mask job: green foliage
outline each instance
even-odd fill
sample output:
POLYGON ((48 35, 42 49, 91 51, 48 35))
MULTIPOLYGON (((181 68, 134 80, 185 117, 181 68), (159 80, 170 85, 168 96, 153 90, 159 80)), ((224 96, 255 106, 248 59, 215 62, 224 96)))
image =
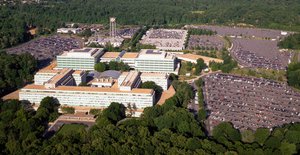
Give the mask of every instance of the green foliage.
POLYGON ((269 129, 265 128, 258 128, 255 133, 254 135, 255 137, 255 141, 259 143, 261 145, 263 145, 267 138, 269 137, 270 133, 269 129))
POLYGON ((75 113, 75 109, 72 107, 61 107, 62 112, 65 113, 70 114, 74 114, 75 113))
POLYGON ((96 64, 95 63, 94 69, 99 72, 103 72, 103 71, 107 70, 107 67, 105 63, 100 62, 96 64))
POLYGON ((125 118, 126 117, 125 112, 126 109, 124 105, 123 104, 115 103, 117 102, 112 102, 108 108, 104 109, 101 116, 102 117, 106 118, 113 123, 116 123, 121 120, 125 118))
POLYGON ((288 66, 287 75, 288 83, 289 85, 294 87, 300 89, 300 63, 290 63, 288 66))
POLYGON ((253 131, 249 130, 245 130, 241 132, 242 140, 242 141, 246 143, 250 143, 254 142, 254 138, 255 139, 253 131))
POLYGON ((59 115, 58 112, 58 108, 60 104, 59 105, 58 100, 52 97, 45 97, 45 99, 44 97, 40 103, 39 107, 37 111, 37 114, 42 113, 39 115, 44 115, 44 116, 48 114, 50 114, 48 118, 48 121, 53 121, 57 119, 59 115))
POLYGON ((97 116, 101 114, 101 109, 90 109, 89 113, 93 115, 96 115, 97 116))
POLYGON ((250 68, 235 68, 229 73, 231 73, 243 76, 251 76, 259 78, 263 78, 277 81, 281 81, 285 82, 287 80, 286 77, 286 71, 282 70, 276 70, 268 69, 258 68, 254 69, 250 68))
POLYGON ((204 121, 205 121, 207 117, 207 113, 205 109, 201 108, 203 109, 201 109, 198 111, 198 115, 196 116, 198 116, 198 120, 203 122, 204 121))
POLYGON ((156 49, 156 46, 154 45, 146 44, 142 44, 138 43, 136 46, 137 49, 156 49))
POLYGON ((289 49, 299 50, 300 48, 300 35, 299 33, 295 33, 295 34, 290 35, 283 40, 278 43, 278 45, 280 48, 289 49))
MULTIPOLYGON (((49 104, 45 104, 35 112, 31 110, 25 110, 23 104, 17 100, 3 102, 0 100, 0 142, 1 154, 259 154, 295 154, 299 151, 297 137, 293 138, 289 136, 296 135, 300 130, 300 123, 291 124, 278 128, 268 133, 265 142, 260 145, 255 142, 242 143, 241 136, 237 130, 233 128, 230 123, 221 123, 214 129, 212 138, 207 136, 202 124, 195 119, 193 114, 186 109, 168 105, 166 103, 161 106, 157 105, 153 107, 149 107, 145 109, 144 114, 141 118, 129 118, 125 119, 125 107, 117 103, 113 103, 99 116, 95 125, 88 129, 83 125, 77 124, 72 124, 64 125, 51 139, 42 138, 47 125, 48 116, 47 109, 52 109, 49 104), (286 133, 285 137, 280 135, 286 133)), ((49 97, 43 101, 54 102, 49 97)), ((256 131, 255 140, 260 135, 256 131)), ((245 139, 243 134, 243 142, 245 139)))
POLYGON ((79 132, 85 131, 86 126, 81 124, 67 124, 63 125, 60 129, 57 134, 60 134, 65 136, 76 133, 81 133, 79 132))
POLYGON ((152 81, 147 81, 143 83, 142 82, 141 88, 149 89, 153 89, 155 91, 155 95, 158 99, 160 97, 163 91, 163 89, 154 82, 152 81))
POLYGON ((297 153, 296 149, 296 145, 291 143, 286 142, 282 142, 280 148, 282 154, 285 155, 289 155, 297 153))
MULTIPOLYGON (((0 6, 0 48, 6 48, 29 40, 31 37, 28 32, 28 27, 33 26, 38 26, 38 34, 47 34, 56 30, 56 28, 64 26, 66 22, 93 23, 108 23, 108 18, 112 16, 117 17, 118 23, 122 24, 137 25, 164 25, 170 27, 177 27, 189 23, 202 23, 221 24, 246 23, 262 27, 293 30, 299 31, 300 22, 298 18, 298 12, 299 4, 297 0, 292 0, 287 3, 285 0, 271 1, 262 1, 256 0, 252 1, 244 0, 235 1, 209 0, 187 0, 183 1, 163 0, 164 1, 154 0, 135 1, 129 0, 104 0, 100 3, 96 0, 71 0, 69 1, 48 1, 44 3, 36 4, 25 4, 19 3, 13 6, 0 6)), ((133 46, 134 44, 136 40, 133 40, 133 46)), ((135 46, 131 49, 134 50, 135 46)))
POLYGON ((211 62, 210 62, 209 66, 213 72, 214 71, 220 70, 225 73, 228 73, 238 66, 236 61, 232 59, 233 58, 229 55, 228 51, 222 51, 222 58, 224 61, 223 63, 211 62))
POLYGON ((111 70, 115 70, 128 71, 130 68, 128 65, 121 61, 121 62, 114 61, 110 61, 108 65, 108 68, 111 70))
POLYGON ((145 46, 138 43, 142 37, 146 32, 149 28, 150 27, 145 26, 141 28, 140 28, 133 36, 130 41, 128 47, 129 45, 129 47, 128 51, 137 52, 139 51, 146 46, 147 47, 153 48, 153 46, 145 45, 145 46))
POLYGON ((219 142, 227 143, 225 142, 227 141, 232 141, 232 142, 236 141, 240 141, 241 139, 241 135, 238 130, 233 127, 232 124, 231 124, 227 122, 222 122, 224 123, 221 123, 215 127, 214 128, 212 134, 213 132, 213 137, 219 142))
MULTIPOLYGON (((86 37, 91 37, 93 33, 91 30, 92 29, 87 29, 83 30, 80 34, 79 32, 79 36, 86 37)), ((75 24, 74 23, 74 25, 75 25, 75 24)))
POLYGON ((176 91, 175 98, 176 96, 177 102, 178 107, 186 107, 188 103, 194 96, 193 90, 191 86, 187 83, 185 82, 173 81, 172 84, 174 87, 176 91))
POLYGON ((2 96, 14 90, 23 86, 28 82, 31 82, 33 78, 33 75, 37 68, 37 63, 34 57, 29 54, 15 55, 9 55, 4 52, 0 52, 0 91, 0 96, 2 96))
POLYGON ((195 67, 195 74, 198 75, 202 72, 202 70, 206 68, 207 67, 205 63, 204 64, 204 60, 200 58, 200 59, 197 60, 197 63, 195 67))
MULTIPOLYGON (((218 54, 217 51, 213 50, 211 51, 198 51, 197 54, 198 55, 200 55, 214 58, 218 58, 217 55, 218 54)), ((195 48, 198 50, 204 50, 206 50, 202 48, 200 49, 195 48)))
POLYGON ((188 32, 189 35, 213 35, 217 33, 215 32, 210 30, 202 29, 189 29, 188 32))
POLYGON ((169 76, 169 80, 172 81, 178 80, 178 75, 177 75, 173 73, 172 72, 169 76))

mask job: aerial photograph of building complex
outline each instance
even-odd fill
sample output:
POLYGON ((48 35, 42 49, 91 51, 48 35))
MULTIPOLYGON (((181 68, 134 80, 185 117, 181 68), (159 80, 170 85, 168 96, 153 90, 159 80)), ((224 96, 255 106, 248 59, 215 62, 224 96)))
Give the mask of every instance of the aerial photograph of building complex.
POLYGON ((71 154, 127 155, 132 154, 204 155, 208 154, 229 155, 300 155, 300 0, 253 0, 134 0, 54 0, 2 0, 0 4, 0 154, 71 154))

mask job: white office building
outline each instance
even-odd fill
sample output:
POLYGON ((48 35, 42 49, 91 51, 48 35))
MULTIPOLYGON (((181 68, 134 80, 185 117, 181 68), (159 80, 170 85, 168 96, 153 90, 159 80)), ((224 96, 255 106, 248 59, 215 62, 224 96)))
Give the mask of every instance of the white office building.
MULTIPOLYGON (((48 96, 56 98, 62 106, 82 107, 95 108, 105 108, 110 105, 111 102, 118 102, 124 104, 126 107, 128 104, 133 105, 138 109, 142 109, 153 106, 155 101, 155 94, 154 90, 150 89, 144 89, 138 88, 141 82, 140 77, 140 73, 135 71, 127 72, 119 77, 118 82, 120 83, 119 87, 117 84, 110 87, 90 87, 74 86, 86 80, 86 73, 83 71, 75 71, 71 69, 66 68, 56 71, 56 74, 45 82, 41 82, 33 84, 28 85, 21 89, 19 93, 19 99, 28 101, 38 107, 42 99, 48 96)), ((41 71, 44 73, 45 71, 41 71)))
POLYGON ((81 32, 83 30, 80 28, 59 28, 58 30, 57 28, 57 33, 67 34, 70 33, 77 34, 81 32))
POLYGON ((164 91, 167 90, 170 84, 169 77, 169 75, 165 73, 141 73, 140 77, 142 82, 152 81, 156 83, 156 85, 161 86, 164 91))
POLYGON ((176 57, 172 54, 162 51, 149 49, 142 49, 138 56, 135 60, 135 68, 137 71, 144 72, 149 72, 168 73, 176 73, 175 68, 176 70, 176 57))
POLYGON ((76 70, 94 70, 94 66, 98 61, 99 63, 99 59, 104 53, 104 52, 102 48, 85 48, 81 49, 72 49, 71 51, 67 51, 62 54, 63 55, 57 56, 57 65, 56 69, 70 68, 76 70))
POLYGON ((37 105, 39 105, 42 99, 48 96, 55 97, 59 102, 63 106, 74 106, 96 108, 105 108, 109 106, 111 102, 118 102, 124 104, 125 107, 128 104, 135 104, 138 109, 142 109, 144 108, 153 106, 154 102, 154 91, 150 89, 141 89, 135 88, 129 91, 122 91, 117 88, 108 88, 90 87, 68 86, 57 86, 56 88, 48 89, 42 85, 27 85, 20 91, 19 96, 19 100, 26 100, 37 105))

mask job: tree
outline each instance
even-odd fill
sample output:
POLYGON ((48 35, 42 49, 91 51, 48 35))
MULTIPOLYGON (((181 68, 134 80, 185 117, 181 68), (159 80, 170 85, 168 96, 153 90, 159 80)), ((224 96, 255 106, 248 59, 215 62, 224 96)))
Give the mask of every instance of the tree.
POLYGON ((117 61, 110 61, 108 65, 110 70, 119 70, 119 67, 117 66, 119 66, 117 61))
POLYGON ((203 59, 199 58, 198 60, 197 58, 197 63, 195 69, 195 74, 198 75, 202 72, 202 70, 206 68, 207 67, 206 64, 205 64, 203 59))
POLYGON ((300 63, 292 63, 288 65, 287 75, 288 83, 289 85, 299 89, 300 87, 300 81, 299 83, 300 79, 300 63))
POLYGON ((105 63, 100 62, 96 64, 95 63, 94 69, 99 72, 102 72, 106 70, 106 68, 107 68, 105 63))
POLYGON ((217 141, 221 142, 225 142, 227 140, 235 142, 233 141, 239 141, 241 140, 241 136, 238 130, 237 130, 233 127, 231 123, 225 122, 223 122, 221 123, 215 127, 214 128, 212 134, 213 132, 213 136, 217 141))
POLYGON ((282 142, 280 148, 281 153, 284 155, 289 155, 297 153, 296 146, 295 144, 290 143, 286 142, 282 142))
POLYGON ((280 139, 276 137, 272 137, 272 136, 268 138, 265 142, 265 146, 272 149, 275 149, 280 147, 281 143, 280 139))
POLYGON ((178 75, 177 75, 173 73, 172 72, 169 76, 170 81, 178 80, 178 75))
POLYGON ((242 137, 242 141, 247 143, 251 143, 254 142, 254 138, 255 139, 253 131, 249 130, 245 130, 241 132, 242 137))
POLYGON ((59 115, 58 112, 58 108, 60 104, 59 103, 57 99, 52 97, 45 97, 45 99, 44 97, 40 103, 39 107, 37 111, 38 113, 41 110, 45 109, 47 113, 48 111, 50 115, 48 119, 49 121, 53 121, 56 120, 59 115))
POLYGON ((75 113, 75 109, 72 107, 61 107, 62 112, 65 113, 70 114, 74 114, 75 113))
POLYGON ((163 90, 160 86, 156 85, 156 83, 152 81, 147 81, 143 83, 142 82, 141 88, 152 89, 155 91, 155 95, 158 99, 160 97, 163 91, 163 90))
POLYGON ((96 115, 97 116, 101 114, 101 109, 90 109, 89 113, 93 115, 96 115))
POLYGON ((107 118, 109 120, 113 123, 114 123, 114 124, 123 119, 126 118, 125 110, 126 110, 125 106, 122 104, 116 102, 112 102, 108 108, 104 109, 102 113, 101 117, 107 118))
POLYGON ((200 122, 204 122, 206 119, 207 115, 206 110, 202 108, 202 110, 201 108, 198 112, 198 116, 197 114, 198 117, 198 119, 200 122))
POLYGON ((265 128, 258 128, 255 133, 254 135, 255 137, 255 141, 259 143, 261 145, 263 145, 267 138, 269 137, 270 133, 269 129, 265 128))

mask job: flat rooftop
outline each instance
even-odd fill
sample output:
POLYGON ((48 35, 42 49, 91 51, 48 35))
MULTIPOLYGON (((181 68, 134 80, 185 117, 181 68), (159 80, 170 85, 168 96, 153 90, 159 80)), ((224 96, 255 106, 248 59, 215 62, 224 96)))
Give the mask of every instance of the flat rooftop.
POLYGON ((103 48, 83 48, 81 49, 73 49, 69 51, 65 51, 61 56, 72 57, 94 57, 98 56, 102 51, 103 53, 103 48))
POLYGON ((70 74, 71 71, 72 73, 72 69, 65 68, 63 69, 59 72, 57 73, 59 74, 57 74, 48 81, 47 83, 56 84, 57 83, 63 78, 69 74, 70 74))
POLYGON ((140 53, 130 53, 126 52, 122 57, 123 58, 137 58, 139 54, 140 53))
POLYGON ((38 85, 30 84, 31 85, 27 85, 20 91, 33 90, 47 90, 48 92, 51 91, 66 91, 75 92, 73 91, 82 92, 102 92, 119 93, 128 93, 145 94, 153 94, 154 91, 152 89, 148 89, 134 88, 130 91, 121 91, 120 89, 116 88, 95 87, 91 87, 73 86, 58 86, 54 88, 49 89, 45 88, 46 87, 42 85, 38 85))
POLYGON ((143 77, 154 77, 167 78, 168 77, 166 73, 162 73, 152 72, 154 73, 148 72, 142 72, 140 76, 143 77))
POLYGON ((196 61, 201 58, 202 59, 206 62, 210 62, 212 61, 220 63, 224 62, 223 61, 222 59, 213 58, 205 56, 198 55, 187 53, 189 54, 179 54, 175 55, 179 58, 178 59, 182 58, 189 59, 196 61))
POLYGON ((135 71, 130 71, 125 78, 121 85, 122 86, 132 86, 136 81, 139 76, 139 72, 135 71))
POLYGON ((100 58, 115 58, 119 57, 120 53, 121 52, 105 52, 105 54, 100 58))
POLYGON ((142 49, 140 52, 139 57, 138 55, 138 59, 156 59, 154 60, 161 59, 175 59, 174 55, 166 52, 165 51, 161 51, 156 49, 142 49))

